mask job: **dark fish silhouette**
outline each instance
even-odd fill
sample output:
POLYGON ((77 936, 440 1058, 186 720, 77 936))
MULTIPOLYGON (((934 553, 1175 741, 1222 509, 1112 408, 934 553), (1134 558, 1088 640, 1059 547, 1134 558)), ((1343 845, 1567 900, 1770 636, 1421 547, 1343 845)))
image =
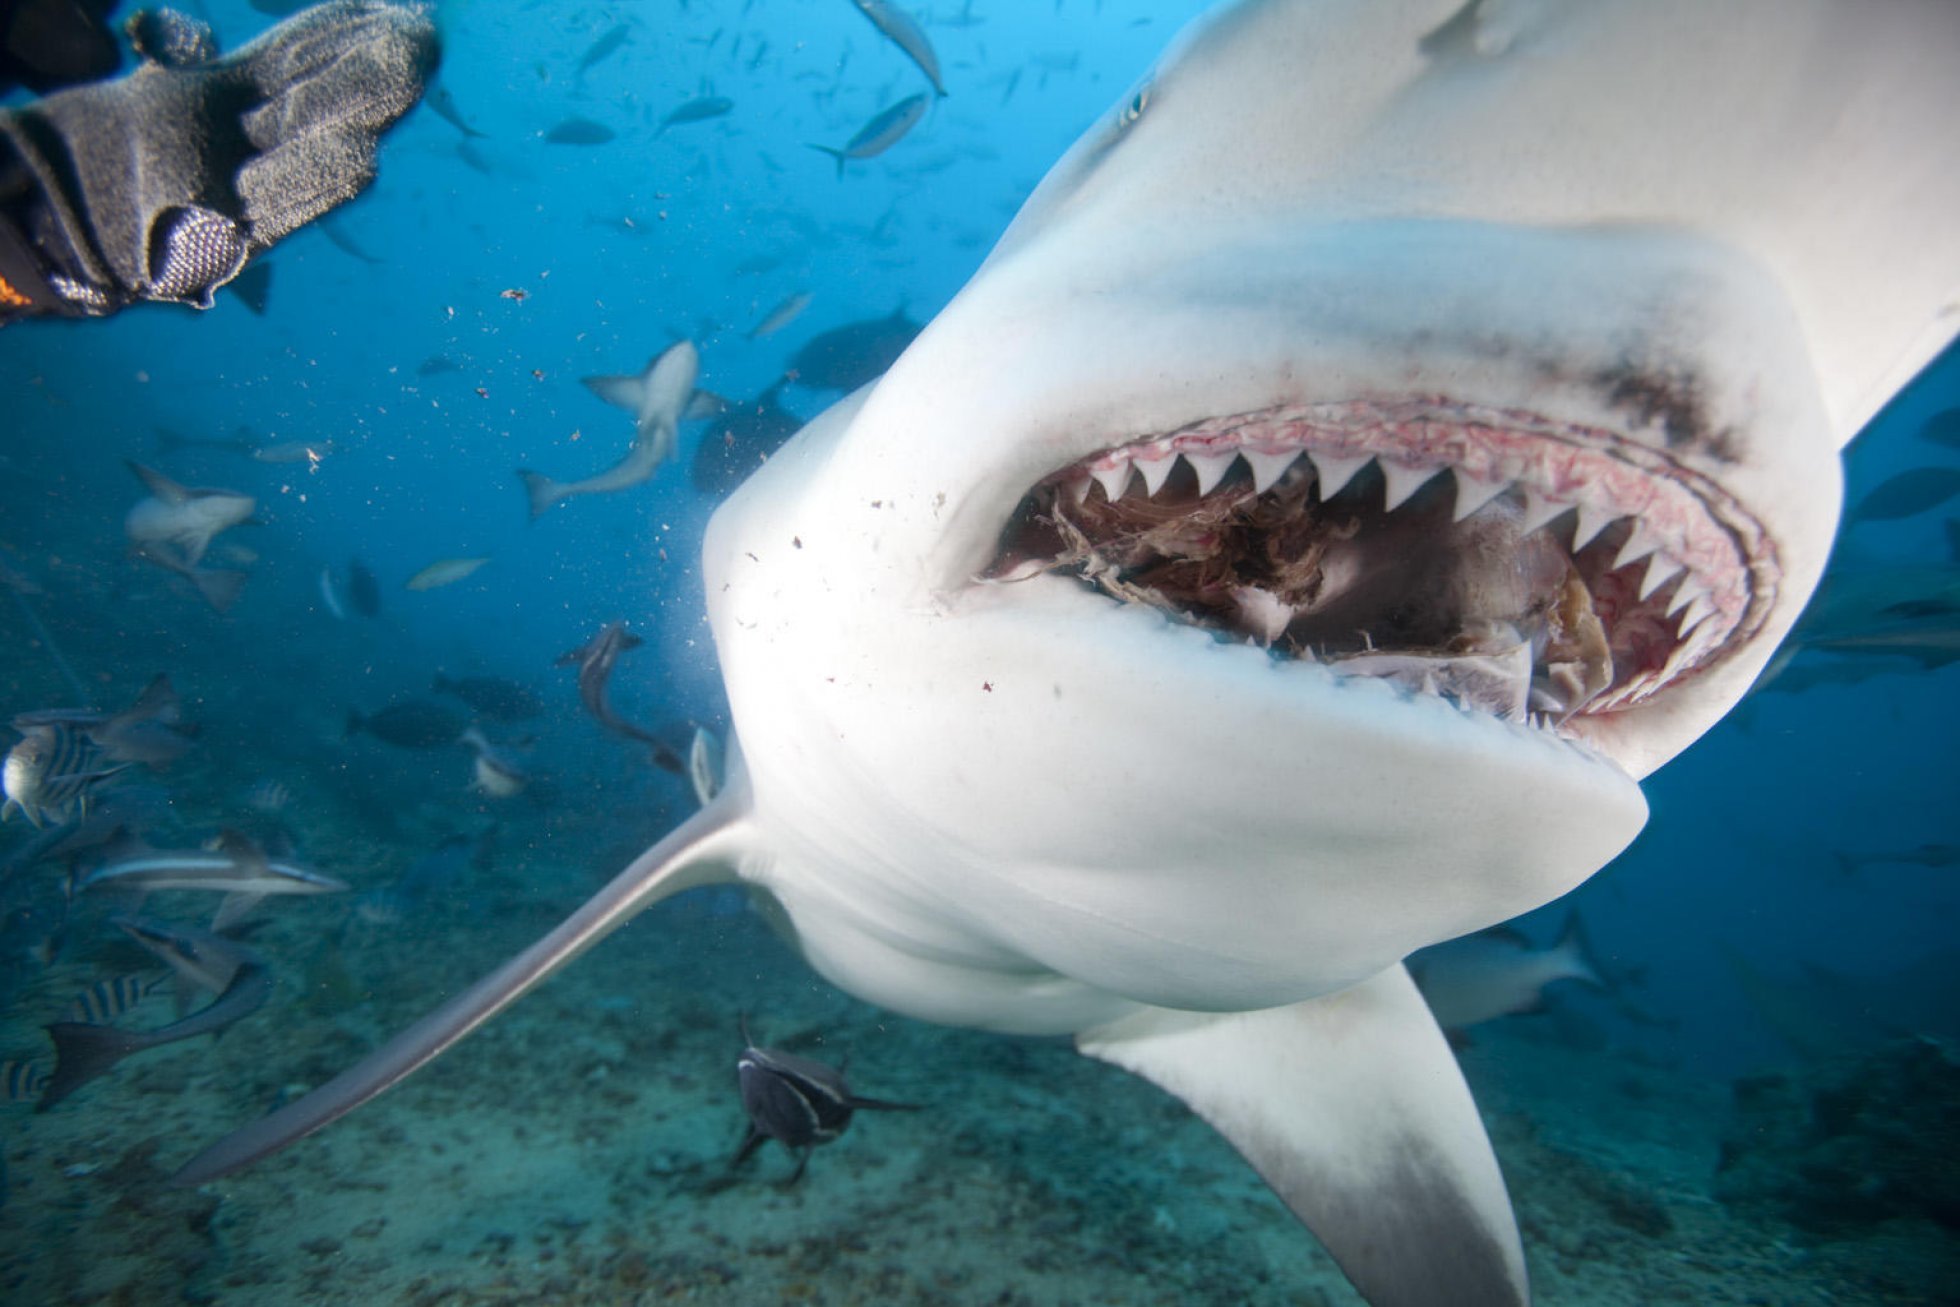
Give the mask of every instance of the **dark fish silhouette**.
POLYGON ((663 769, 681 775, 685 770, 684 763, 675 750, 656 736, 619 718, 609 703, 609 680, 621 654, 641 646, 643 641, 626 630, 622 622, 609 624, 583 646, 560 657, 555 664, 560 666, 577 665, 580 695, 587 712, 606 730, 649 745, 652 750, 652 760, 663 769))
POLYGON ((1960 449, 1960 408, 1950 408, 1937 413, 1921 427, 1919 434, 1922 439, 1954 449, 1960 449))
POLYGON ((1895 520, 1913 516, 1937 508, 1960 495, 1960 468, 1931 466, 1911 469, 1891 477, 1867 493, 1847 515, 1849 521, 1895 520))
POLYGON ((380 589, 375 575, 359 558, 352 558, 349 563, 347 579, 347 599, 361 616, 373 618, 378 615, 381 605, 380 589))
POLYGON ((630 38, 630 29, 628 23, 622 21, 617 23, 598 37, 583 53, 575 69, 575 76, 581 77, 592 68, 618 51, 630 38))
POLYGON ((231 280, 228 285, 254 316, 264 316, 268 309, 273 265, 261 260, 254 262, 231 280))
POLYGON ((467 138, 482 138, 486 135, 472 126, 465 120, 446 86, 438 84, 429 87, 423 101, 439 116, 456 128, 467 138))
POLYGON ((426 699, 410 698, 393 702, 372 715, 366 715, 354 710, 349 711, 346 729, 347 736, 365 732, 384 742, 403 748, 425 749, 448 746, 456 742, 468 724, 463 716, 443 705, 426 699))
POLYGON ((458 698, 481 716, 502 722, 527 720, 541 715, 544 710, 543 700, 528 687, 507 679, 495 677, 450 677, 438 672, 432 680, 432 690, 458 698))
POLYGON ((775 1049, 757 1046, 750 1036, 744 1016, 740 1025, 745 1046, 736 1066, 742 1104, 749 1118, 748 1131, 732 1165, 739 1165, 769 1138, 777 1141, 798 1160, 795 1170, 784 1183, 791 1186, 800 1179, 816 1146, 836 1139, 847 1129, 855 1110, 919 1110, 920 1105, 853 1096, 840 1069, 775 1049))
POLYGON ((852 391, 884 374, 923 329, 907 317, 902 308, 885 318, 854 322, 824 332, 805 343, 792 358, 788 374, 800 384, 812 388, 852 391))
POLYGON ((334 217, 330 216, 321 219, 315 224, 328 240, 343 252, 361 262, 371 265, 379 265, 384 261, 357 243, 334 217))
POLYGON ((710 494, 724 494, 733 489, 802 427, 804 420, 780 406, 779 396, 785 382, 780 380, 754 399, 733 405, 712 424, 702 437, 689 473, 696 488, 710 494))
POLYGON ((574 117, 559 122, 545 133, 544 138, 548 143, 570 145, 598 145, 612 141, 617 135, 611 128, 586 118, 574 117))
POLYGON ((734 107, 733 100, 720 96, 702 96, 685 102, 664 117, 656 129, 656 136, 661 134, 671 126, 683 125, 707 121, 728 115, 734 107))

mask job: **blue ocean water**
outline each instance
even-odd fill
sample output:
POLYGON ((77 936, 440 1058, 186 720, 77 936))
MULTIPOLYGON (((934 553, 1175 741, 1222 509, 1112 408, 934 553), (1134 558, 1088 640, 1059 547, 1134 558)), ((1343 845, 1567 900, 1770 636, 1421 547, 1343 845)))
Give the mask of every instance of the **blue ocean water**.
MULTIPOLYGON (((166 672, 199 730, 189 753, 141 778, 170 796, 134 835, 189 849, 233 828, 349 883, 350 892, 262 905, 250 939, 277 974, 267 1006, 224 1034, 139 1055, 47 1112, 1 1103, 8 1197, 0 1212, 0 1296, 24 1302, 1354 1302, 1331 1262, 1226 1146, 1168 1097, 1051 1042, 1004 1040, 891 1018, 825 986, 736 897, 705 890, 659 906, 417 1082, 291 1153, 202 1192, 166 1190, 166 1174, 209 1141, 325 1078, 540 934, 697 806, 688 782, 585 714, 567 654, 616 621, 640 637, 611 678, 612 709, 684 755, 696 727, 728 728, 700 579, 701 532, 720 498, 689 479, 701 426, 648 484, 528 514, 519 467, 571 481, 612 464, 633 428, 580 378, 634 372, 679 338, 700 346, 702 386, 739 403, 763 394, 821 332, 899 315, 924 323, 963 285, 1046 169, 1206 5, 1165 0, 936 0, 918 9, 952 91, 886 154, 838 166, 810 145, 841 146, 879 111, 927 88, 919 70, 844 0, 440 4, 442 97, 466 128, 423 105, 387 135, 371 191, 275 249, 263 313, 228 292, 209 313, 143 308, 104 322, 21 324, 0 335, 7 436, 0 448, 0 557, 27 582, 0 606, 0 704, 11 713, 60 707, 121 708, 166 672), (788 1190, 781 1153, 725 1177, 744 1124, 732 1077, 743 1011, 759 1037, 848 1068, 854 1089, 926 1110, 864 1116, 788 1190), (129 461, 258 501, 206 561, 247 573, 237 604, 216 614, 180 579, 127 554, 122 518, 144 492, 129 461), (476 786, 470 749, 397 747, 348 721, 405 701, 473 718, 530 779, 508 798, 476 786), (541 705, 508 721, 430 688, 437 673, 517 684, 541 705), (431 563, 488 559, 453 584, 407 588, 431 563), (352 561, 377 579, 379 611, 358 610, 352 561), (808 306, 770 335, 750 330, 795 296, 808 306), (662 122, 710 96, 727 111, 662 122)), ((1634 847, 1573 896, 1518 924, 1542 944, 1575 907, 1614 989, 1553 988, 1549 1012, 1479 1026, 1463 1056, 1514 1191, 1541 1302, 1951 1302, 1960 1275, 1951 1187, 1902 1173, 1880 1126, 1826 1130, 1815 1102, 1921 1128, 1904 1151, 1951 1161, 1955 1146, 1960 689, 1954 668, 1892 655, 1855 680, 1806 684, 1802 672, 1854 658, 1811 650, 1646 786, 1654 817, 1634 847)), ((100 979, 153 967, 107 924, 115 904, 75 897, 53 862, 0 870, 0 1059, 46 1060, 45 1024, 100 979)), ((1925 433, 1960 402, 1960 355, 1949 351, 1848 449, 1847 504, 1912 469, 1960 467, 1960 452, 1925 433)), ((1846 575, 1922 567, 1950 592, 1956 549, 1951 505, 1845 527, 1832 566, 1846 575)), ((209 0, 208 17, 230 47, 274 20, 246 4, 209 0)), ((807 420, 838 392, 792 381, 780 402, 807 420)), ((18 821, 0 832, 0 860, 31 840, 18 821)))

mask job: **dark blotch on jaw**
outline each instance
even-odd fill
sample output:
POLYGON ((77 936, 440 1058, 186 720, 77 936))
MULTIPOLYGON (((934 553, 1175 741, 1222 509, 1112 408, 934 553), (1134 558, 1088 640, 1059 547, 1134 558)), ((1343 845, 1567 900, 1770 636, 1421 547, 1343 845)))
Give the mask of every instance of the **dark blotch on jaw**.
POLYGON ((1713 427, 1699 378, 1691 373, 1673 372, 1627 362, 1592 377, 1612 407, 1628 416, 1630 427, 1660 427, 1670 450, 1689 453, 1725 464, 1737 462, 1733 430, 1713 427))

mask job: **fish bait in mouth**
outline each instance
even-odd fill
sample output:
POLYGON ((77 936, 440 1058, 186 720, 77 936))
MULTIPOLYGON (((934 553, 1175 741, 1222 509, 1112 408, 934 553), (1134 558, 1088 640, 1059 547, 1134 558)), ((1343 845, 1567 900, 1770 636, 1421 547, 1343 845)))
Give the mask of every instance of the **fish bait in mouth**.
POLYGON ((1761 620, 1774 590, 1774 568, 1754 555, 1761 529, 1729 497, 1658 453, 1594 430, 1427 401, 1295 407, 1220 419, 1102 451, 1046 478, 1029 492, 1010 521, 987 579, 1012 580, 1054 570, 1123 602, 1146 603, 1229 638, 1253 641, 1280 658, 1317 661, 1345 674, 1378 677, 1508 719, 1564 720, 1629 707, 1710 663, 1761 620))

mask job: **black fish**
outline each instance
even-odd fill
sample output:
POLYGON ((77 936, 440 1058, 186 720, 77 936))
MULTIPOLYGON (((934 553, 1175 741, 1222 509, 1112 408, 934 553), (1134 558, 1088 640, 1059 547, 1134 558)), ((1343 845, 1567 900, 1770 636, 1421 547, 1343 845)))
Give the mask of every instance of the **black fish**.
POLYGON ((445 355, 437 354, 424 359, 416 368, 416 375, 425 378, 447 373, 460 371, 460 365, 445 355))
POLYGON ((377 617, 381 607, 380 589, 375 575, 360 559, 354 558, 349 561, 347 584, 347 597, 356 611, 365 617, 377 617))
POLYGON ((583 117, 574 117, 562 121, 546 131, 544 138, 548 143, 572 145, 594 145, 603 144, 615 139, 616 133, 604 125, 583 117))
POLYGON ((604 728, 614 733, 651 745, 654 764, 680 775, 686 770, 677 752, 657 737, 619 718, 609 703, 608 683, 620 654, 642 646, 643 641, 626 630, 622 622, 609 624, 583 646, 560 657, 557 666, 577 665, 580 695, 587 712, 604 728))
POLYGON ((241 965, 223 993, 200 1011, 155 1030, 131 1031, 105 1025, 63 1021, 46 1027, 56 1047, 56 1064, 45 1085, 35 1111, 46 1111, 86 1083, 108 1072, 117 1062, 134 1053, 221 1030, 256 1011, 270 995, 274 978, 265 964, 254 956, 241 965))
POLYGON ((741 1027, 745 1048, 737 1062, 738 1087, 749 1122, 747 1133, 732 1165, 742 1164, 765 1140, 773 1138, 798 1159, 796 1169, 784 1184, 794 1184, 801 1178, 812 1150, 818 1145, 836 1139, 846 1130, 856 1109, 919 1110, 920 1105, 859 1097, 851 1094, 842 1072, 825 1064, 774 1049, 754 1045, 743 1017, 741 1027))
POLYGON ((387 743, 405 748, 426 749, 453 745, 467 726, 466 720, 448 707, 428 700, 411 698, 394 702, 369 716, 350 709, 345 733, 350 736, 363 731, 387 743))
POLYGON ((811 388, 852 391, 884 374, 923 329, 907 317, 902 307, 886 318, 854 322, 822 333, 805 343, 791 360, 789 375, 800 384, 811 388))
POLYGON ((691 478, 697 489, 710 494, 724 494, 733 489, 802 426, 804 421, 778 404, 784 381, 778 381, 753 400, 733 405, 714 421, 702 438, 691 467, 691 478))
POLYGON ((502 723, 532 719, 542 714, 545 705, 537 693, 518 683, 498 677, 464 677, 452 678, 438 672, 432 680, 433 692, 448 694, 463 701, 479 715, 502 723))
POLYGON ((623 21, 617 23, 596 39, 582 55, 575 69, 575 76, 582 77, 587 71, 619 50, 630 38, 630 27, 623 21))

